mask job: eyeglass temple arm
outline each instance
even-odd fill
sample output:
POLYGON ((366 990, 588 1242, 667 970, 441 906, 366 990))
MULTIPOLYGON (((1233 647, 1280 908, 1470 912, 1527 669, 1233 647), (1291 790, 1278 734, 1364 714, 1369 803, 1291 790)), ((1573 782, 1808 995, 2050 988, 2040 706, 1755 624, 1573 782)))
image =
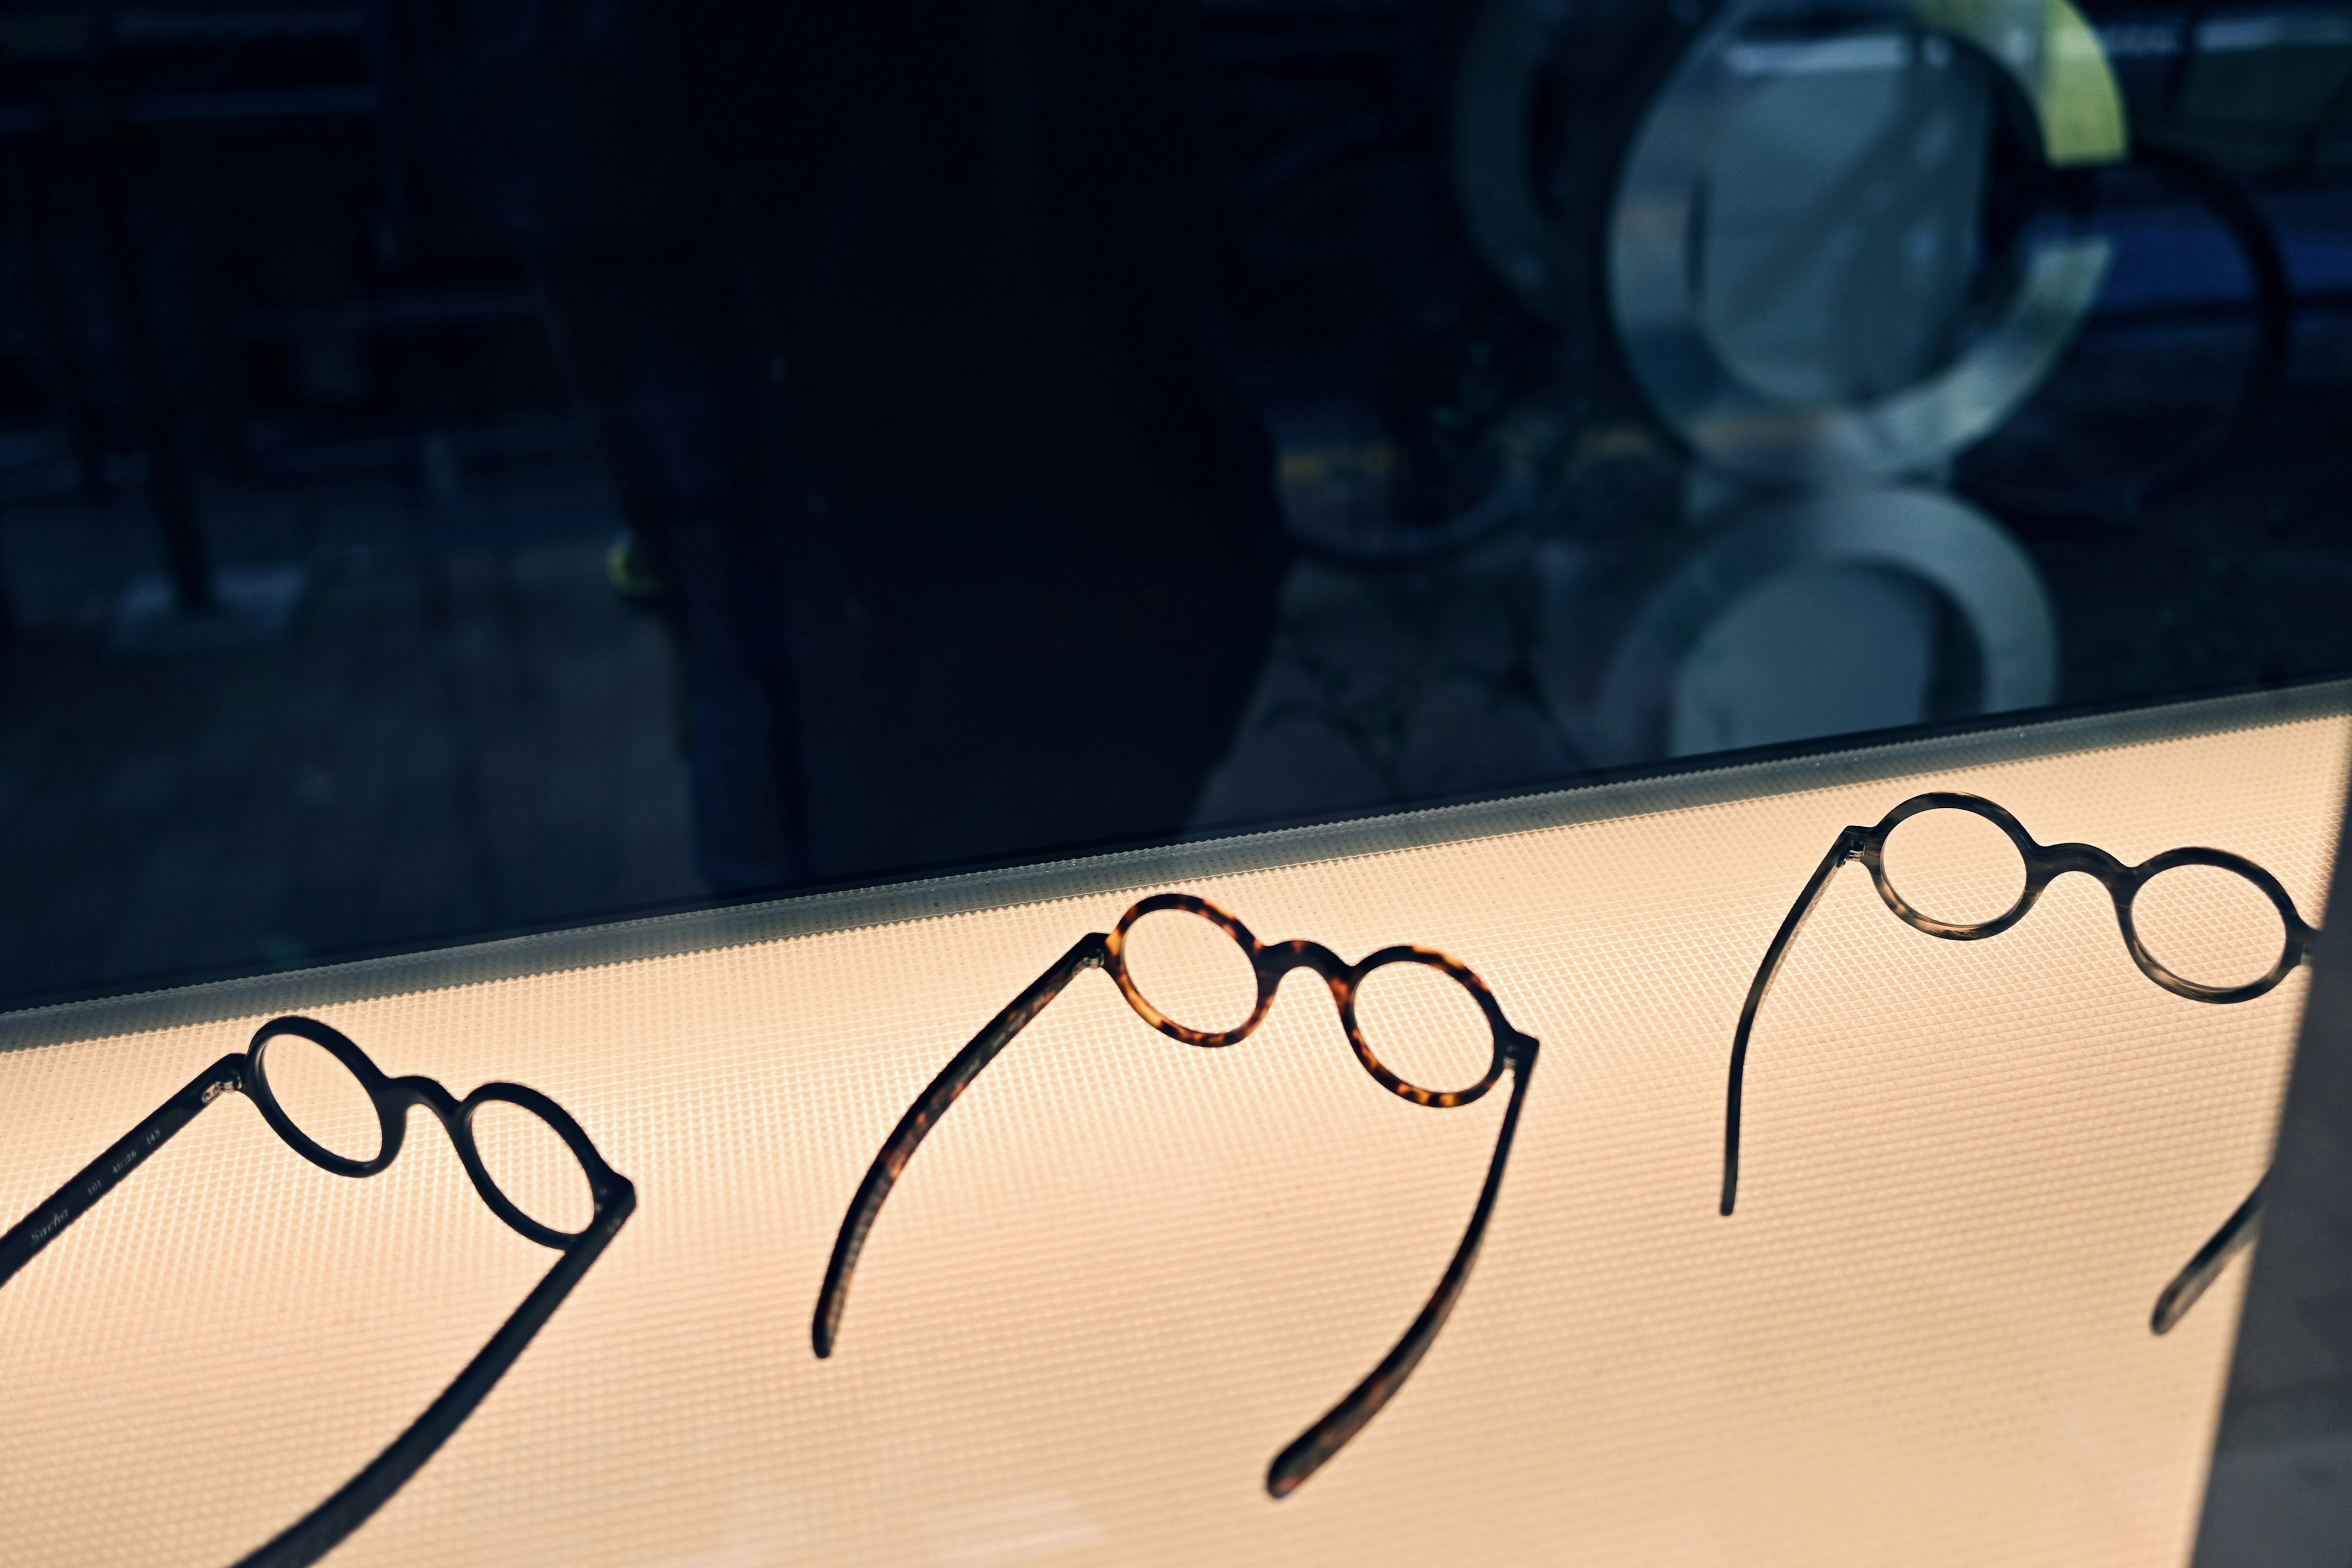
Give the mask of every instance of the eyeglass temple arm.
POLYGON ((1512 1061, 1512 1090, 1482 1191, 1465 1233, 1433 1295, 1397 1344, 1349 1394, 1274 1458, 1265 1480, 1269 1496, 1278 1500, 1297 1489, 1350 1440, 1385 1406, 1422 1360, 1450 1315, 1465 1288, 1497 1198, 1537 1053, 1537 1041, 1522 1036, 1512 1061))
POLYGON ((1850 826, 1843 829, 1790 909, 1764 955, 1748 994, 1737 1027, 1729 1067, 1720 1214, 1727 1217, 1734 1212, 1738 1183, 1744 1071, 1753 1025, 1786 952, 1837 869, 1859 852, 1868 829, 1850 826))
POLYGON ((391 1499, 464 1423, 509 1368, 604 1249, 636 1206, 634 1185, 618 1176, 592 1226, 566 1248, 562 1258, 457 1377, 392 1445, 322 1504, 236 1564, 236 1568, 309 1568, 360 1527, 391 1499))
POLYGON ((5 1284, 50 1242, 120 1184, 223 1092, 243 1089, 246 1055, 239 1053, 222 1058, 184 1087, 0 1237, 0 1286, 5 1284))
POLYGON ((2233 1257, 2255 1239, 2261 1226, 2268 1172, 2246 1198, 2161 1292, 2151 1315, 2150 1328, 2153 1334, 2163 1335, 2176 1325, 2226 1268, 2233 1257))
POLYGON ((866 1173, 836 1237, 812 1324, 813 1347, 817 1357, 828 1357, 835 1341, 849 1286, 865 1240, 882 1205, 919 1144, 947 1110, 1015 1036, 1083 972, 1107 963, 1106 934, 1088 933, 997 1016, 943 1068, 906 1112, 866 1173))

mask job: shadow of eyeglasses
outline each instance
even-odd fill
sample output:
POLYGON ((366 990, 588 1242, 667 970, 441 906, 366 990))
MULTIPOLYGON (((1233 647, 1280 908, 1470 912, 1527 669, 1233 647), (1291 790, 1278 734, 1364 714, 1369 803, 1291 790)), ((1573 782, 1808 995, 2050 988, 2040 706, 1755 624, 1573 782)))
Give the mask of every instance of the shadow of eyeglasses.
MULTIPOLYGON (((1898 919, 1929 935, 1950 941, 1979 941, 1999 935, 2021 921, 2056 877, 2076 871, 2097 879, 2110 895, 2125 945, 2139 971, 2162 988, 2189 1000, 2226 1005, 2266 995, 2307 958, 2316 930, 2303 921, 2281 882, 2261 865, 2226 851, 2195 847, 2169 849, 2128 868, 2108 852, 2085 844, 2039 845, 2009 811, 1980 795, 1933 791, 1904 800, 1872 827, 1845 826, 1806 884, 1769 946, 1748 991, 1736 1030, 1729 1071, 1720 1214, 1732 1215, 1738 1192, 1744 1070, 1757 1014, 1788 949, 1839 867, 1857 858, 1866 867, 1880 898, 1898 919), (2239 984, 2210 984, 2180 976, 2149 952, 2133 919, 2134 901, 2158 875, 2184 867, 2206 867, 2237 876, 2263 894, 2282 921, 2283 935, 2280 953, 2265 973, 2239 984), (1914 908, 1890 881, 1884 859, 1888 837, 1895 827, 1919 815, 1942 810, 1964 813, 1987 820, 2005 835, 2024 863, 2025 883, 2011 908, 1987 920, 1972 922, 1942 921, 1914 908)), ((2150 1320, 2150 1331, 2160 1336, 2175 1326, 2238 1252, 2256 1238, 2268 1173, 2158 1294, 2150 1320)))
POLYGON ((1349 1394, 1274 1458, 1265 1482, 1271 1497, 1286 1497, 1318 1469, 1386 1405, 1428 1351, 1465 1287, 1497 1196, 1539 1043, 1511 1026, 1478 974, 1441 952, 1412 946, 1384 947, 1353 966, 1310 941, 1262 943, 1233 915, 1192 894, 1165 893, 1145 899, 1129 910, 1110 933, 1088 933, 983 1028, 945 1068, 910 1107, 869 1167, 837 1236, 813 1321, 813 1349, 821 1359, 833 1351, 856 1259, 882 1205, 923 1138, 946 1110, 1013 1037, 1085 970, 1105 968, 1131 1008, 1150 1026, 1179 1042, 1211 1049, 1236 1044, 1254 1032, 1267 1015, 1281 981, 1292 969, 1307 968, 1324 980, 1338 1006, 1344 1033, 1360 1063, 1385 1089, 1412 1103, 1444 1109, 1466 1105, 1483 1097, 1508 1070, 1513 1085, 1484 1184, 1467 1228, 1433 1294, 1395 1346, 1349 1394), (1433 968, 1459 985, 1475 1001, 1492 1033, 1492 1057, 1482 1078, 1461 1089, 1433 1090, 1401 1079, 1372 1049, 1359 1025, 1356 1004, 1363 983, 1374 971, 1397 963, 1433 968), (1255 1006, 1241 1024, 1223 1030, 1195 1030, 1170 1019, 1138 989, 1128 964, 1128 937, 1138 921, 1160 910, 1187 912, 1214 924, 1239 946, 1255 970, 1255 1006))
POLYGON ((308 1568, 353 1531, 397 1492, 469 1416, 599 1256, 635 1206, 635 1186, 605 1163, 583 1130, 559 1104, 535 1089, 510 1083, 486 1083, 460 1101, 437 1081, 421 1077, 388 1079, 348 1037, 306 1016, 282 1016, 260 1026, 247 1051, 224 1057, 194 1079, 0 1238, 0 1287, 219 1097, 233 1090, 250 1097, 271 1128, 296 1152, 333 1174, 362 1179, 388 1168, 402 1148, 410 1107, 427 1107, 447 1130, 466 1172, 488 1208, 519 1235, 563 1255, 467 1366, 392 1445, 324 1502, 237 1563, 236 1568, 308 1568), (499 1187, 483 1162, 472 1127, 477 1111, 493 1102, 516 1106, 555 1132, 579 1163, 593 1199, 593 1216, 580 1231, 565 1232, 537 1221, 499 1187), (364 1090, 375 1112, 381 1142, 375 1155, 362 1160, 337 1152, 310 1135, 290 1116, 268 1080, 266 1048, 283 1036, 306 1039, 324 1049, 364 1090))

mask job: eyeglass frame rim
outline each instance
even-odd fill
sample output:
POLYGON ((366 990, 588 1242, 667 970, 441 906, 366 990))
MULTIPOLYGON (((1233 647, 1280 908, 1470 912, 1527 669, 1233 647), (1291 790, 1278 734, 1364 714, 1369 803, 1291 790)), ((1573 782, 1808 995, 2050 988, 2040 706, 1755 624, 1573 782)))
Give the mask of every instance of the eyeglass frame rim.
POLYGON ((1871 827, 1847 826, 1844 834, 1857 836, 1844 858, 1859 859, 1865 867, 1881 899, 1897 918, 1927 934, 1951 941, 1984 941, 2019 924, 2057 878, 2074 871, 2091 876, 2107 890, 2126 947, 2135 963, 2149 979, 2169 992, 2200 1003, 2232 1004, 2266 995, 2305 961, 2317 930, 2305 921, 2283 885, 2264 866, 2231 852, 2200 846, 2175 847, 2131 867, 2099 847, 2072 841, 2043 845, 2035 840, 2013 814, 1986 797, 1965 792, 1934 791, 1915 795, 1899 804, 1871 827), (2131 907, 2146 886, 2166 871, 2198 864, 2237 875, 2263 893, 2283 920, 2282 952, 2267 973, 2251 981, 2226 986, 2208 985, 2179 976, 2150 952, 2137 931, 2131 907), (1960 810, 1990 822, 2012 842, 2026 868, 2026 880, 2011 908, 1983 921, 1949 923, 1916 910, 1895 889, 1885 866, 1885 847, 1894 828, 1916 816, 1939 809, 1960 810))
POLYGON ((403 1149, 410 1107, 423 1105, 442 1123, 477 1193, 500 1219, 523 1237, 560 1252, 593 1230, 619 1188, 630 1184, 604 1161, 578 1122, 554 1100, 529 1086, 499 1081, 486 1082, 460 1100, 437 1080, 415 1074, 396 1079, 383 1072, 358 1045, 331 1026, 300 1016, 284 1016, 262 1026, 247 1049, 241 1089, 253 1100, 270 1126, 294 1151, 331 1173, 361 1180, 388 1169, 403 1149), (537 1117, 559 1136, 578 1163, 589 1186, 593 1213, 578 1231, 563 1231, 534 1220, 499 1188, 481 1156, 471 1122, 481 1108, 491 1103, 512 1104, 537 1117), (287 1037, 307 1039, 331 1053, 358 1081, 376 1111, 382 1140, 377 1153, 368 1160, 356 1160, 318 1144, 287 1112, 268 1082, 265 1053, 269 1043, 287 1037))
POLYGON ((1166 891, 1137 901, 1102 938, 1105 968, 1131 1008, 1150 1026, 1176 1041, 1202 1048, 1222 1048, 1242 1042, 1264 1022, 1288 973, 1304 967, 1320 977, 1333 995, 1349 1047, 1367 1072, 1388 1091, 1409 1102, 1438 1109, 1460 1108, 1480 1100, 1498 1083, 1508 1067, 1515 1037, 1525 1038, 1507 1019, 1483 976, 1442 951, 1415 944, 1391 944, 1350 965, 1323 944, 1301 938, 1269 943, 1258 939, 1240 919, 1199 895, 1166 891), (1365 1038, 1355 1011, 1360 986, 1374 971, 1397 963, 1411 963, 1437 970, 1471 994, 1489 1026, 1493 1051, 1486 1072, 1466 1089, 1433 1090, 1404 1079, 1383 1063, 1365 1038), (1148 914, 1166 911, 1192 913, 1218 927, 1237 942, 1253 966, 1257 990, 1253 1010, 1242 1023, 1222 1031, 1195 1031, 1169 1018, 1144 996, 1127 969, 1126 941, 1133 926, 1148 914))

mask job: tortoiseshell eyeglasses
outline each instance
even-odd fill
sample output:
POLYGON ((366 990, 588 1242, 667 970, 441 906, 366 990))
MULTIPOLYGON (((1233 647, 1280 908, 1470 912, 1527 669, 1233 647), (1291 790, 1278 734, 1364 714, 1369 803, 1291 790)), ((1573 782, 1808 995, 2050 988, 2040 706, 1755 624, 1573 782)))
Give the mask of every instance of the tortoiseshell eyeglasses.
POLYGON ((433 1079, 388 1077, 341 1032, 310 1018, 289 1016, 262 1025, 247 1051, 229 1054, 207 1068, 0 1238, 1 1286, 225 1092, 250 1098, 269 1127, 294 1151, 333 1175, 373 1177, 393 1164, 404 1143, 408 1110, 421 1104, 443 1124, 477 1193, 496 1216, 524 1238, 560 1253, 556 1262, 477 1355, 404 1433, 332 1496, 238 1563, 237 1568, 308 1568, 355 1531, 407 1482, 472 1414, 608 1245, 636 1205, 633 1184, 608 1166, 576 1121, 557 1103, 535 1089, 513 1083, 484 1083, 461 1100, 433 1079), (563 1229, 539 1187, 510 1194, 485 1163, 477 1123, 484 1109, 508 1107, 554 1134, 579 1167, 593 1211, 578 1229, 563 1229), (308 1041, 321 1053, 274 1079, 269 1048, 285 1037, 308 1041), (341 1107, 317 1092, 325 1079, 341 1089, 341 1107))
MULTIPOLYGON (((2093 845, 2037 843, 2012 815, 1993 802, 1971 794, 1936 792, 1904 800, 1872 827, 1845 826, 1796 900, 1764 955, 1738 1020, 1730 1060, 1720 1213, 1732 1215, 1738 1188, 1743 1078, 1751 1034, 1760 1005, 1790 943, 1838 868, 1857 858, 1868 868, 1880 898, 1897 918, 1927 935, 1958 942, 1994 937, 2020 922, 2057 876, 2078 871, 2098 879, 2110 896, 2124 942, 2135 964, 2155 984, 2185 999, 2211 1004, 2233 1004, 2265 995, 2307 958, 2316 931, 2302 919, 2282 884, 2264 867, 2228 851, 2194 847, 2169 849, 2131 867, 2093 845), (2266 900, 2281 925, 2278 954, 2266 971, 2250 979, 2183 973, 2150 951, 2135 919, 2136 901, 2156 879, 2185 868, 2208 868, 2239 879, 2266 900), (2007 909, 1978 920, 1945 920, 1924 911, 1919 903, 1963 902, 1987 884, 1980 873, 1999 867, 1974 867, 1973 889, 1931 876, 1905 894, 1885 863, 1889 838, 1898 826, 1932 812, 1968 814, 1999 828, 2022 864, 2023 884, 2007 909)), ((2158 1294, 2150 1320, 2151 1331, 2161 1335, 2172 1328, 2258 1230, 2267 1174, 2158 1294)))
POLYGON ((814 1315, 812 1342, 819 1358, 832 1352, 859 1251, 887 1196, 927 1132, 1005 1046, 1085 970, 1103 967, 1134 1012, 1159 1032, 1187 1045, 1215 1049, 1238 1043, 1259 1027, 1286 974, 1302 967, 1320 976, 1331 992, 1348 1043, 1367 1072, 1390 1092, 1418 1105, 1452 1109, 1478 1100, 1508 1071, 1513 1084, 1484 1184, 1466 1230, 1432 1297, 1396 1345, 1351 1392, 1275 1458, 1265 1480, 1269 1494, 1280 1499, 1297 1489, 1360 1430, 1389 1401, 1426 1352, 1460 1297, 1495 1205, 1538 1050, 1538 1041, 1511 1026, 1486 984, 1472 970, 1440 952, 1410 945, 1389 946, 1351 965, 1311 941, 1260 942, 1234 915, 1189 893, 1164 893, 1147 898, 1129 910, 1110 932, 1087 934, 989 1024, 947 1065, 904 1115, 868 1170, 839 1230, 814 1315), (1474 1000, 1491 1031, 1491 1058, 1482 1077, 1465 1087, 1437 1090, 1405 1080, 1377 1054, 1360 1026, 1357 1005, 1365 983, 1376 971, 1396 964, 1424 966, 1450 979, 1474 1000), (1130 970, 1130 933, 1143 917, 1174 910, 1209 921, 1238 945, 1255 973, 1255 999, 1240 1023, 1220 1029, 1192 1028, 1177 1022, 1149 1000, 1130 970))

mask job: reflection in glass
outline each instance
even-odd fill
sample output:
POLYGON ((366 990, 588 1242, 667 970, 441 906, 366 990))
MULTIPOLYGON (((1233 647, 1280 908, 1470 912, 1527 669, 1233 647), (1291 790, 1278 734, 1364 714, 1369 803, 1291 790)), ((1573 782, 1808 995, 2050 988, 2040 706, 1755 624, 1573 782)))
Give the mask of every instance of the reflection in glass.
MULTIPOLYGON (((1720 1213, 1731 1215, 1737 1197, 1744 1070, 1756 1015, 1788 949, 1837 868, 1854 858, 1864 864, 1883 901, 1900 920, 1930 936, 1970 942, 2000 935, 2021 921, 2056 877, 2073 871, 2093 876, 2107 889, 2126 949, 2142 973, 2164 989, 2191 1000, 2221 1005, 2251 1000, 2269 993, 2307 957, 2315 930, 2303 921, 2282 884, 2262 866, 2225 850, 2191 847, 2169 849, 2131 868, 2095 846, 2037 844, 2012 815, 1989 799, 1968 794, 1933 791, 1902 802, 1872 827, 1845 827, 1798 897, 1764 955, 1739 1016, 1730 1063, 1720 1213), (2195 941, 2152 952, 2134 918, 2138 899, 2158 879, 2191 868, 2206 868, 2243 885, 2230 889, 2234 910, 2265 904, 2278 924, 2267 967, 2244 977, 2242 941, 2195 941), (2005 907, 1984 901, 1989 889, 2003 886, 2018 889, 2005 907), (1913 900, 1915 897, 1962 919, 1938 918, 1913 900), (2170 967, 2167 958, 2190 965, 2186 971, 2170 967)), ((2160 1294, 2151 1317, 2151 1331, 2161 1335, 2177 1323, 2235 1254, 2255 1238, 2264 1188, 2260 1183, 2160 1294)))
POLYGON ((389 1167, 401 1151, 409 1108, 422 1104, 443 1123, 478 1194, 497 1216, 523 1237, 561 1253, 559 1260, 468 1365, 402 1435, 341 1489, 268 1542, 239 1561, 238 1568, 307 1568, 333 1548, 388 1501, 468 1417, 597 1258, 635 1207, 635 1186, 607 1165, 579 1125, 561 1106, 535 1089, 511 1083, 488 1082, 461 1100, 436 1080, 420 1077, 389 1079, 342 1033, 306 1016, 281 1016, 260 1026, 246 1052, 224 1056, 0 1238, 0 1287, 225 1091, 247 1093, 273 1130, 296 1152, 332 1174, 364 1179, 389 1167), (512 1153, 527 1140, 562 1146, 586 1188, 593 1212, 580 1217, 562 1201, 563 1179, 548 1183, 544 1160, 518 1163, 512 1153), (493 1175, 478 1138, 477 1121, 497 1123, 492 1142, 506 1184, 493 1175), (373 1126, 354 1125, 354 1108, 372 1115, 373 1126), (549 1222, 579 1217, 576 1229, 549 1222), (364 1156, 337 1151, 365 1148, 364 1156))
MULTIPOLYGON (((1110 933, 1088 933, 983 1028, 942 1070, 907 1112, 867 1171, 839 1231, 813 1321, 813 1345, 819 1358, 831 1355, 859 1253, 883 1203, 927 1132, 1010 1041, 1086 969, 1103 967, 1137 1014, 1155 1029, 1182 1043, 1211 1048, 1238 1044, 1264 1021, 1283 978, 1293 969, 1308 968, 1329 986, 1348 1043, 1365 1069, 1387 1090, 1412 1103, 1444 1109, 1476 1101, 1510 1070, 1513 1087, 1485 1182, 1465 1235, 1433 1295, 1397 1344, 1350 1393, 1275 1458, 1265 1479, 1270 1496, 1286 1497, 1319 1468, 1384 1406, 1426 1352, 1463 1291, 1497 1196, 1538 1048, 1538 1040, 1513 1028, 1478 974, 1441 952, 1408 944, 1385 947, 1350 966, 1320 944, 1302 940, 1262 943, 1233 915, 1192 894, 1163 893, 1145 899, 1128 910, 1110 933), (1482 1075, 1458 1088, 1433 1089, 1405 1079, 1375 1050, 1358 1005, 1368 979, 1391 965, 1415 965, 1450 981, 1475 1004, 1490 1038, 1490 1051, 1482 1075), (1165 912, 1181 912, 1205 921, 1247 958, 1255 989, 1224 1001, 1242 1004, 1240 1021, 1226 1027, 1189 1027, 1146 998, 1145 984, 1171 1006, 1207 1005, 1198 1022, 1218 1014, 1217 986, 1199 983, 1200 965, 1146 969, 1129 948, 1142 921, 1165 912)), ((1378 1021, 1414 1022, 1411 1005, 1380 1010, 1378 1021)), ((1414 1030, 1396 1043, 1426 1047, 1414 1030)), ((1160 948, 1162 932, 1154 929, 1150 947, 1160 948)))

